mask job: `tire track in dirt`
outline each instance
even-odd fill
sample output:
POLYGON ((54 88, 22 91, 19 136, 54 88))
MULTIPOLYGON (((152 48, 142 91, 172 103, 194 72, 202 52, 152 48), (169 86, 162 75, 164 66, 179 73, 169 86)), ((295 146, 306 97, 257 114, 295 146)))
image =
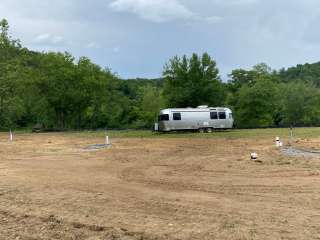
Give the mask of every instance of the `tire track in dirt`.
MULTIPOLYGON (((205 180, 218 178, 226 175, 231 178, 243 176, 240 174, 227 173, 223 171, 213 171, 201 170, 200 166, 196 168, 178 164, 173 166, 165 165, 143 167, 128 167, 123 169, 118 176, 120 179, 129 183, 136 183, 144 187, 159 188, 165 191, 167 190, 172 191, 188 191, 203 192, 215 194, 232 195, 246 195, 253 194, 251 195, 268 194, 280 194, 284 192, 289 194, 304 193, 314 193, 315 190, 313 186, 303 186, 283 185, 245 184, 247 185, 233 183, 225 184, 220 184, 218 182, 203 184, 203 182, 198 182, 194 181, 194 177, 199 176, 205 180), (184 176, 185 180, 189 175, 191 177, 183 182, 179 180, 179 176, 184 176), (151 171, 152 168, 157 168, 157 171, 151 171), (197 173, 196 175, 192 175, 192 172, 197 173), (187 170, 191 171, 191 172, 185 171, 187 170)), ((249 176, 255 179, 263 178, 274 179, 279 179, 284 177, 291 178, 306 178, 314 176, 314 172, 307 170, 294 170, 292 171, 274 171, 269 174, 267 173, 258 173, 254 176, 249 176)))
POLYGON ((134 232, 124 228, 117 229, 113 227, 103 226, 78 222, 68 222, 54 215, 46 216, 20 215, 10 212, 0 210, 0 240, 2 236, 7 236, 5 240, 18 239, 24 240, 57 239, 70 239, 85 240, 89 239, 118 240, 159 240, 172 239, 167 236, 161 237, 155 235, 147 234, 143 232, 134 232), (17 226, 18 223, 19 227, 11 227, 13 226, 17 226))

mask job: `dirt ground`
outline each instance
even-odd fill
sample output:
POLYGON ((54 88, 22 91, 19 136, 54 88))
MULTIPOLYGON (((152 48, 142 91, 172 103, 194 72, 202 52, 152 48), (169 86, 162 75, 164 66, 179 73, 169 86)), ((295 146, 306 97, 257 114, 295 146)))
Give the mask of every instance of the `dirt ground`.
MULTIPOLYGON (((170 138, 124 138, 114 139, 112 148, 93 151, 85 148, 90 145, 103 142, 102 138, 59 133, 61 134, 21 134, 16 136, 13 143, 8 143, 6 134, 0 134, 0 239, 28 240, 45 239, 78 239, 82 240, 115 239, 131 240, 188 239, 320 239, 320 158, 285 157, 275 146, 273 139, 267 138, 170 138), (249 161, 250 152, 258 152, 260 162, 249 161)), ((320 150, 320 139, 304 139, 294 142, 298 145, 320 150)))

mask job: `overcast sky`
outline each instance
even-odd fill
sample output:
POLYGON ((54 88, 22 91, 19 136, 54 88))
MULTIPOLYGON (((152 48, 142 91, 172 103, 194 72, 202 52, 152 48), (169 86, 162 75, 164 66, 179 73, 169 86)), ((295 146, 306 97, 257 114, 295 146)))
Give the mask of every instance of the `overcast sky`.
POLYGON ((82 56, 90 57, 94 62, 104 67, 109 67, 120 76, 124 78, 147 77, 159 77, 166 61, 175 55, 190 55, 193 51, 200 54, 206 51, 215 58, 223 78, 234 68, 249 68, 258 63, 263 62, 276 69, 292 66, 300 63, 320 61, 320 33, 319 29, 320 15, 320 0, 159 0, 4 0, 0 0, 0 18, 8 19, 11 29, 11 34, 22 41, 23 45, 33 50, 46 51, 68 51, 77 57, 82 56))

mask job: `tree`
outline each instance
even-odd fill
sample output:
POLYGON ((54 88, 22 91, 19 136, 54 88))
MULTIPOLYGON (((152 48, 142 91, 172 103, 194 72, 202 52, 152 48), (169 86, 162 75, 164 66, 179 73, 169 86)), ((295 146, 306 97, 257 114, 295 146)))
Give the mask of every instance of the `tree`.
POLYGON ((308 125, 319 125, 320 116, 320 90, 311 85, 302 83, 290 83, 288 84, 283 84, 280 86, 281 96, 280 100, 282 111, 283 123, 287 125, 299 126, 308 125))
POLYGON ((151 86, 145 86, 140 88, 140 100, 135 108, 135 110, 137 114, 137 119, 135 123, 134 122, 135 127, 150 128, 157 119, 158 113, 159 115, 159 110, 165 106, 163 97, 161 91, 155 87, 151 86))
POLYGON ((79 129, 116 128, 124 128, 128 127, 141 128, 151 127, 160 109, 166 107, 195 107, 199 105, 228 106, 234 110, 238 126, 245 127, 259 127, 273 125, 318 125, 320 118, 320 63, 299 65, 288 69, 282 69, 276 72, 263 63, 258 64, 248 70, 242 69, 236 69, 231 72, 229 83, 223 83, 219 77, 216 62, 206 53, 201 56, 194 54, 189 58, 185 56, 172 58, 164 67, 163 78, 155 79, 136 79, 124 80, 115 75, 110 69, 101 67, 93 63, 86 56, 76 60, 70 53, 50 52, 34 52, 22 47, 19 40, 15 40, 10 35, 9 23, 5 20, 0 20, 0 128, 26 127, 41 123, 49 128, 79 129))
POLYGON ((237 98, 237 102, 235 106, 236 120, 236 124, 241 127, 265 127, 270 126, 274 124, 274 116, 277 103, 277 93, 276 86, 270 79, 266 78, 261 78, 257 83, 252 86, 246 85, 242 86, 238 93, 237 98))
POLYGON ((85 115, 86 125, 93 129, 96 128, 123 128, 128 126, 129 112, 131 108, 130 100, 125 96, 124 96, 120 90, 120 81, 109 69, 105 69, 96 74, 95 75, 95 83, 91 85, 92 88, 90 105, 87 109, 85 115))
POLYGON ((76 103, 74 92, 78 85, 78 81, 76 77, 76 67, 74 64, 74 58, 68 53, 55 53, 51 52, 43 55, 41 61, 39 68, 40 72, 40 75, 35 83, 37 87, 42 98, 44 98, 48 105, 47 115, 49 115, 51 120, 47 124, 51 127, 65 128, 69 126, 68 125, 72 112, 71 112, 76 103))
POLYGON ((216 63, 206 52, 200 58, 197 54, 193 54, 189 60, 185 55, 181 58, 177 57, 177 56, 173 58, 165 65, 163 74, 164 80, 164 94, 168 106, 173 107, 194 107, 205 104, 212 105, 221 105, 224 100, 224 94, 222 84, 219 78, 216 63))
POLYGON ((260 63, 253 66, 252 72, 253 71, 258 76, 263 76, 270 75, 272 72, 271 66, 270 68, 266 63, 260 63))
POLYGON ((298 64, 297 66, 288 68, 287 70, 283 68, 278 73, 278 75, 281 81, 285 83, 299 82, 306 83, 312 83, 314 86, 319 87, 320 85, 320 62, 319 62, 311 64, 307 63, 302 65, 303 64, 298 64))
POLYGON ((244 85, 252 85, 255 81, 255 74, 253 71, 249 71, 242 69, 235 69, 237 70, 233 70, 231 74, 228 76, 231 78, 228 82, 229 86, 229 88, 232 92, 236 92, 237 91, 244 85))
POLYGON ((263 63, 256 64, 258 65, 253 66, 251 70, 238 69, 231 71, 233 72, 229 75, 230 79, 228 82, 229 88, 232 92, 236 92, 238 90, 244 85, 246 85, 253 86, 259 79, 264 78, 273 78, 274 81, 276 73, 272 72, 272 70, 267 64, 263 63))
POLYGON ((8 21, 4 19, 0 21, 0 128, 9 127, 13 127, 16 123, 23 113, 23 104, 21 100, 20 89, 22 88, 21 79, 22 69, 21 62, 22 50, 18 40, 12 40, 9 34, 9 26, 8 21))

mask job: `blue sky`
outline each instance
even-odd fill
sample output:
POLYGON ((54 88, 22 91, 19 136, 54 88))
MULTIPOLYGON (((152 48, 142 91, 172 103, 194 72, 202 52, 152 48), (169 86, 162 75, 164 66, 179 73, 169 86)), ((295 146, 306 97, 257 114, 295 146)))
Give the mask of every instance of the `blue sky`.
POLYGON ((317 26, 320 21, 320 1, 315 0, 175 0, 56 0, 0 0, 0 18, 7 18, 11 27, 11 34, 22 41, 23 45, 33 50, 46 51, 68 51, 77 57, 86 56, 103 67, 109 67, 120 76, 124 78, 147 77, 160 77, 164 64, 175 55, 208 52, 217 62, 222 78, 226 79, 227 74, 233 69, 240 68, 249 68, 258 63, 264 62, 275 69, 292 66, 300 63, 320 61, 320 33, 317 26))

